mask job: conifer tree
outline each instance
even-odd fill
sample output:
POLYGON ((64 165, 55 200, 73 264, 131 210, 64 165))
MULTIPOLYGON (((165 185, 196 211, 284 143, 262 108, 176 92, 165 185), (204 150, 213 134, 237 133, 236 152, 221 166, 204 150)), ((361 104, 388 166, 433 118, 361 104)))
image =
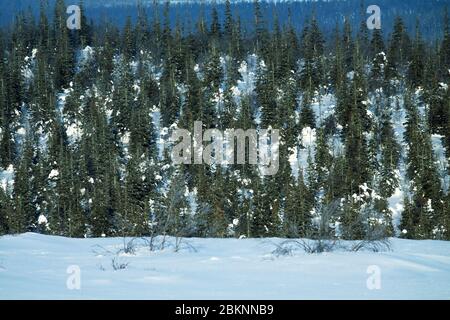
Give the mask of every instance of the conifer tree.
POLYGON ((371 84, 371 88, 376 89, 384 86, 385 74, 386 65, 387 61, 384 42, 382 33, 380 29, 375 29, 372 36, 370 49, 371 47, 370 57, 372 61, 371 79, 370 84, 371 84))
POLYGON ((225 5, 225 10, 224 33, 225 39, 227 42, 231 41, 233 35, 234 25, 233 13, 232 12, 230 0, 226 0, 225 5))
POLYGON ((264 64, 260 65, 258 71, 258 76, 256 86, 257 101, 261 107, 262 117, 262 125, 266 128, 275 124, 277 120, 277 110, 276 91, 276 87, 275 80, 273 76, 273 70, 272 70, 264 64))
POLYGON ((423 78, 425 57, 424 46, 421 34, 419 28, 419 23, 417 20, 416 27, 416 33, 412 48, 411 61, 408 72, 409 72, 408 78, 410 82, 411 86, 415 87, 419 86, 423 84, 423 78))
POLYGON ((113 111, 112 118, 114 124, 117 128, 117 133, 124 135, 131 127, 131 118, 136 109, 136 105, 133 74, 130 66, 128 60, 125 59, 120 61, 118 66, 116 79, 114 79, 114 83, 115 89, 112 96, 113 111))
POLYGON ((322 58, 324 50, 324 42, 322 34, 319 28, 318 23, 315 17, 313 17, 308 27, 304 32, 302 40, 303 56, 304 65, 300 74, 300 79, 301 87, 305 92, 304 96, 307 103, 311 101, 314 96, 314 93, 322 82, 323 75, 322 58))
POLYGON ((331 78, 333 87, 336 93, 343 91, 343 83, 345 78, 346 72, 345 74, 344 56, 339 27, 337 23, 334 33, 333 37, 334 47, 334 56, 331 58, 332 62, 332 67, 330 73, 331 78))
POLYGON ((431 143, 431 138, 426 128, 426 124, 421 121, 419 113, 411 96, 408 93, 405 98, 405 107, 407 111, 407 118, 405 139, 409 147, 407 154, 408 166, 407 171, 413 190, 410 213, 403 218, 402 224, 408 225, 407 219, 413 220, 414 230, 407 230, 413 237, 426 238, 433 237, 433 226, 437 225, 438 221, 442 219, 442 200, 443 198, 438 174, 435 165, 434 154, 431 143))
POLYGON ((67 169, 63 171, 65 175, 68 175, 67 182, 69 185, 69 191, 72 195, 71 200, 66 200, 68 204, 67 225, 67 234, 69 237, 80 238, 84 238, 87 234, 87 220, 86 211, 83 205, 83 190, 82 188, 85 177, 85 171, 80 167, 84 164, 81 158, 80 150, 78 149, 71 153, 67 165, 67 169))
POLYGON ((11 225, 13 232, 18 233, 29 231, 34 231, 37 223, 37 217, 35 216, 36 210, 33 204, 34 198, 32 187, 32 183, 34 178, 31 174, 33 165, 33 152, 31 139, 29 137, 25 143, 24 151, 22 155, 21 161, 16 173, 14 191, 14 224, 11 225))
POLYGON ((91 235, 95 237, 114 235, 118 226, 113 225, 117 222, 121 192, 118 175, 118 166, 117 161, 118 157, 117 150, 114 145, 111 127, 108 125, 106 115, 95 99, 90 99, 84 115, 83 124, 84 137, 81 148, 84 158, 83 162, 85 166, 86 176, 85 189, 87 204, 88 217, 91 235))
POLYGON ((130 15, 129 17, 128 15, 126 22, 123 33, 122 38, 122 40, 123 54, 126 62, 132 61, 131 60, 135 53, 135 33, 133 32, 133 28, 130 15))
POLYGON ((126 201, 125 204, 122 208, 127 230, 127 234, 137 236, 144 236, 149 234, 149 222, 150 214, 148 205, 151 185, 153 177, 150 176, 149 167, 149 162, 142 158, 142 156, 139 147, 136 152, 132 154, 126 169, 127 173, 125 188, 126 195, 125 196, 126 201))
POLYGON ((407 60, 408 61, 410 54, 410 39, 408 35, 403 21, 401 17, 397 17, 395 20, 393 30, 389 40, 388 55, 388 61, 386 73, 386 78, 391 79, 402 75, 404 71, 407 60))
POLYGON ((10 222, 12 222, 13 217, 12 213, 13 213, 11 202, 7 192, 2 188, 0 188, 0 235, 9 234, 14 231, 10 231, 10 222))
POLYGON ((450 69, 450 21, 448 13, 448 7, 445 7, 444 16, 444 33, 441 46, 440 49, 440 58, 441 72, 443 76, 447 79, 449 78, 448 70, 450 69))
POLYGON ((307 187, 304 181, 302 170, 301 169, 297 182, 295 179, 291 178, 288 185, 288 191, 287 195, 284 219, 283 223, 285 236, 296 238, 306 237, 310 236, 311 229, 312 217, 310 213, 312 209, 311 196, 307 187))
POLYGON ((343 59, 345 70, 344 68, 345 73, 349 72, 351 71, 353 66, 354 66, 353 58, 354 48, 354 42, 350 22, 348 18, 346 18, 344 24, 342 38, 342 47, 343 59))
POLYGON ((56 1, 53 25, 54 42, 56 47, 55 52, 54 70, 55 74, 55 87, 60 88, 67 87, 74 73, 74 54, 72 44, 69 35, 69 31, 66 25, 66 7, 63 0, 58 0, 56 1))

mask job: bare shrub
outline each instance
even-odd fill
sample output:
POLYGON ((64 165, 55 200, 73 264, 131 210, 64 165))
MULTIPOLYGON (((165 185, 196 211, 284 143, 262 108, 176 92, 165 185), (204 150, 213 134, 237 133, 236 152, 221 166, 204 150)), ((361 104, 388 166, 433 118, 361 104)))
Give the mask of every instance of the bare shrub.
POLYGON ((292 244, 288 243, 291 241, 285 241, 279 244, 277 243, 275 243, 276 249, 272 251, 272 255, 277 256, 275 257, 286 256, 292 256, 293 254, 293 248, 292 244))
POLYGON ((135 244, 136 238, 132 238, 129 240, 125 237, 123 237, 123 248, 118 252, 124 252, 122 253, 134 255, 136 252, 136 242, 135 244))
POLYGON ((300 240, 300 245, 304 250, 306 252, 312 254, 317 253, 332 252, 336 246, 338 242, 337 238, 333 240, 325 239, 317 239, 315 240, 310 240, 308 241, 304 240, 300 240))
POLYGON ((336 220, 340 213, 340 206, 341 202, 340 199, 336 199, 331 202, 327 204, 320 202, 316 209, 320 216, 319 222, 317 226, 317 230, 313 233, 306 236, 319 240, 328 240, 334 238, 334 230, 330 226, 333 220, 336 220))
POLYGON ((299 240, 288 240, 284 241, 279 244, 275 244, 276 248, 272 252, 273 255, 277 257, 284 256, 292 256, 294 251, 298 249, 302 250, 307 253, 312 254, 327 252, 332 252, 336 246, 338 242, 337 240, 325 240, 321 239, 315 240, 307 240, 301 239, 299 240))
POLYGON ((184 249, 190 252, 197 252, 197 248, 196 248, 190 243, 183 238, 179 238, 181 239, 178 241, 177 240, 177 245, 175 249, 175 252, 177 252, 184 249))
POLYGON ((370 239, 362 240, 350 246, 342 245, 338 239, 331 240, 323 239, 313 239, 287 240, 280 243, 274 243, 276 248, 272 251, 272 255, 276 257, 287 256, 292 256, 294 251, 301 250, 309 254, 317 254, 327 252, 332 252, 338 248, 346 251, 357 252, 364 249, 374 252, 391 251, 391 241, 387 238, 382 239, 370 239))
POLYGON ((146 245, 149 249, 149 251, 153 252, 153 251, 157 250, 157 243, 156 243, 158 238, 154 227, 152 227, 151 230, 149 237, 142 237, 141 239, 146 245))
POLYGON ((181 248, 181 245, 183 241, 183 238, 177 236, 175 239, 174 251, 177 252, 179 252, 181 248))
POLYGON ((385 239, 369 240, 363 240, 358 242, 354 245, 351 247, 351 251, 356 252, 361 251, 359 250, 366 249, 374 252, 391 251, 391 243, 389 239, 387 238, 383 238, 385 239))
POLYGON ((351 247, 351 251, 357 252, 364 249, 372 251, 372 252, 391 251, 391 243, 387 235, 388 233, 385 226, 381 224, 375 224, 373 225, 368 225, 366 233, 364 239, 359 241, 351 247))
POLYGON ((128 262, 124 262, 120 261, 120 258, 116 256, 117 257, 113 257, 111 262, 112 266, 115 271, 119 270, 123 270, 127 268, 129 264, 128 262))
POLYGON ((149 238, 143 237, 141 239, 145 244, 146 248, 147 246, 149 250, 151 252, 158 250, 157 249, 156 239, 158 238, 152 235, 149 238))
MULTIPOLYGON (((93 246, 93 252, 98 255, 112 256, 111 261, 111 265, 114 271, 127 269, 129 262, 121 261, 120 255, 121 253, 130 254, 134 254, 136 250, 135 238, 130 240, 128 242, 124 236, 123 241, 123 247, 119 249, 115 252, 110 251, 102 246, 98 245, 93 246)), ((106 271, 106 268, 101 264, 98 266, 100 271, 106 271)))

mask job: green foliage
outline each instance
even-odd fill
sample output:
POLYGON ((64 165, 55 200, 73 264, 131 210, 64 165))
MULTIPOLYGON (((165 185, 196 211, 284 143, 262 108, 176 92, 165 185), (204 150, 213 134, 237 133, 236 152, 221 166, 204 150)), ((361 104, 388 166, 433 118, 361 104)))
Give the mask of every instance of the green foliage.
POLYGON ((413 239, 450 239, 449 197, 446 182, 450 169, 446 161, 437 162, 436 149, 441 141, 448 159, 450 155, 450 31, 448 13, 444 14, 443 38, 432 45, 423 40, 418 23, 412 39, 400 16, 396 19, 393 30, 382 30, 389 37, 387 43, 380 29, 369 33, 362 18, 361 28, 354 35, 349 18, 337 25, 333 36, 323 35, 314 12, 298 34, 291 11, 287 21, 279 21, 276 11, 269 25, 262 3, 254 1, 252 26, 245 25, 227 0, 223 18, 214 6, 208 17, 203 13, 189 25, 169 16, 169 2, 160 10, 158 1, 154 2, 152 18, 139 3, 136 22, 129 18, 121 29, 106 21, 95 25, 88 22, 81 2, 82 30, 67 30, 64 0, 57 0, 51 17, 46 3, 42 1, 38 20, 25 13, 19 13, 11 27, 0 30, 0 234, 38 232, 74 237, 173 235, 178 238, 188 236, 215 237, 296 237, 362 239, 366 240, 398 235, 413 239), (274 176, 262 176, 256 165, 174 165, 169 156, 172 146, 168 138, 175 128, 193 129, 194 121, 202 121, 204 129, 276 129, 280 132, 279 171, 274 176), (392 225, 390 198, 400 190, 405 195, 399 235, 392 225), (311 127, 311 144, 302 141, 302 129, 311 127))

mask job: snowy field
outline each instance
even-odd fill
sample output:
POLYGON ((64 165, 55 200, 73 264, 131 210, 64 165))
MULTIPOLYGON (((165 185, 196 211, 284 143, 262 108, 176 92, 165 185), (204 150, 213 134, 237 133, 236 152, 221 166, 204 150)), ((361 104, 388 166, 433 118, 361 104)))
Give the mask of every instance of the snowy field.
POLYGON ((276 257, 272 252, 281 239, 185 239, 179 252, 174 252, 173 246, 161 251, 150 252, 144 242, 137 242, 135 254, 117 253, 123 246, 122 238, 98 239, 69 239, 28 233, 18 236, 5 236, 0 238, 0 299, 450 299, 450 242, 430 241, 415 241, 392 239, 392 251, 375 253, 369 251, 353 253, 340 250, 332 253, 316 254, 307 254, 299 250, 287 256, 276 257), (125 269, 114 270, 111 262, 114 258, 117 266, 121 264, 126 265, 125 269))

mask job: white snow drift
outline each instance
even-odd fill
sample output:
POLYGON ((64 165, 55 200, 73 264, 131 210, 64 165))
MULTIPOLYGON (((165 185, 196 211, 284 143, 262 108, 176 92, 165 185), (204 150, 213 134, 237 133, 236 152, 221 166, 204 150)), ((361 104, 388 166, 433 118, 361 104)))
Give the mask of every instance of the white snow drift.
POLYGON ((185 239, 178 253, 170 246, 161 251, 150 252, 144 241, 136 241, 136 252, 132 254, 117 253, 123 245, 123 238, 71 239, 27 233, 17 236, 5 236, 0 238, 0 299, 234 299, 450 299, 450 242, 432 241, 415 241, 392 239, 392 250, 378 253, 368 252, 345 252, 341 250, 332 253, 316 254, 307 254, 299 250, 291 255, 276 257, 271 253, 283 239, 185 239))

